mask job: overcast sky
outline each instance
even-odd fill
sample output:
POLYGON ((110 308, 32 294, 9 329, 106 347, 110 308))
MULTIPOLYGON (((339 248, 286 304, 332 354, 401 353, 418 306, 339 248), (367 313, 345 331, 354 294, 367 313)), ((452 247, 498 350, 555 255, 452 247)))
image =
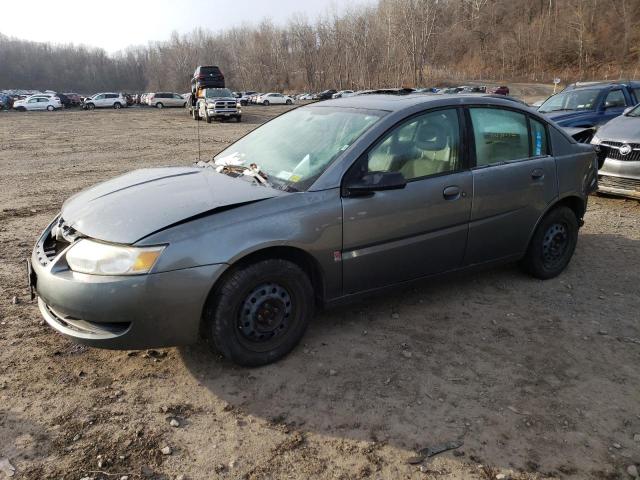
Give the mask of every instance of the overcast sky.
POLYGON ((245 23, 256 24, 264 18, 271 18, 274 22, 283 23, 294 13, 302 13, 311 21, 326 12, 336 10, 343 11, 346 6, 375 2, 375 0, 152 0, 58 0, 54 2, 47 0, 0 0, 4 13, 4 21, 0 23, 0 33, 27 40, 82 44, 104 48, 110 53, 132 45, 145 45, 148 41, 168 39, 173 29, 185 34, 197 26, 215 31, 245 23), (37 14, 37 20, 30 22, 29 17, 37 14), (7 16, 6 11, 15 13, 7 16))

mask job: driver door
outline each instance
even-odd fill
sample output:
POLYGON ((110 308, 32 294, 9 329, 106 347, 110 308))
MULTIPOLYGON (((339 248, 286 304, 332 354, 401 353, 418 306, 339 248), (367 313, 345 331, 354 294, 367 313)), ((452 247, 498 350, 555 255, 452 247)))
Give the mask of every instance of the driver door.
POLYGON ((363 291, 454 269, 460 267, 464 259, 472 195, 472 178, 462 141, 463 132, 460 111, 455 108, 427 111, 404 121, 389 132, 356 162, 345 178, 346 185, 368 173, 397 171, 403 174, 408 183, 403 189, 378 191, 366 196, 342 196, 343 215, 343 285, 346 294, 363 291))

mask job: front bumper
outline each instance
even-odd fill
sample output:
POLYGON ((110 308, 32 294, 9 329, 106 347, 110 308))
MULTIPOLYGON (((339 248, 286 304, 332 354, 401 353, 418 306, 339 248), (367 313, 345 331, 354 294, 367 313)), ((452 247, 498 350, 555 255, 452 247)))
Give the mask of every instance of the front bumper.
POLYGON ((606 193, 640 199, 640 161, 624 161, 607 158, 598 173, 598 190, 606 193))
POLYGON ((58 332, 76 341, 96 347, 115 349, 139 349, 174 346, 195 343, 199 338, 202 311, 212 286, 226 268, 225 264, 209 265, 186 269, 132 276, 104 276, 83 274, 71 271, 66 265, 64 250, 54 259, 44 265, 38 242, 31 257, 31 261, 40 310, 47 323, 58 332))
POLYGON ((207 108, 207 114, 211 117, 233 117, 240 116, 241 112, 234 110, 229 109, 227 110, 207 108))

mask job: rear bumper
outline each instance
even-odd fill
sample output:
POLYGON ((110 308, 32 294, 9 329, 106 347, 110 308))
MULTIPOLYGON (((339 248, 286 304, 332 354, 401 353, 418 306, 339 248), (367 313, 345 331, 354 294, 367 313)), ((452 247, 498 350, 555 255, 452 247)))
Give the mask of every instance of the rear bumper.
POLYGON ((132 276, 104 276, 83 274, 70 271, 61 257, 46 265, 41 265, 35 249, 31 260, 41 314, 52 328, 75 341, 96 347, 114 349, 139 349, 182 345, 198 342, 203 308, 212 286, 226 268, 224 264, 209 265, 166 272, 132 276))

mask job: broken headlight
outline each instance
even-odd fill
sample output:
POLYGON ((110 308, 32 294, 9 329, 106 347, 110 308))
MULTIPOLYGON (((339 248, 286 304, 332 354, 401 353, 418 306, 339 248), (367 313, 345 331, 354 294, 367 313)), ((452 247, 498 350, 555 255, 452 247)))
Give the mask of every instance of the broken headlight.
POLYGON ((66 259, 71 270, 81 273, 100 275, 134 275, 148 273, 154 265, 165 246, 147 247, 135 247, 114 245, 83 239, 75 243, 66 254, 66 259))

